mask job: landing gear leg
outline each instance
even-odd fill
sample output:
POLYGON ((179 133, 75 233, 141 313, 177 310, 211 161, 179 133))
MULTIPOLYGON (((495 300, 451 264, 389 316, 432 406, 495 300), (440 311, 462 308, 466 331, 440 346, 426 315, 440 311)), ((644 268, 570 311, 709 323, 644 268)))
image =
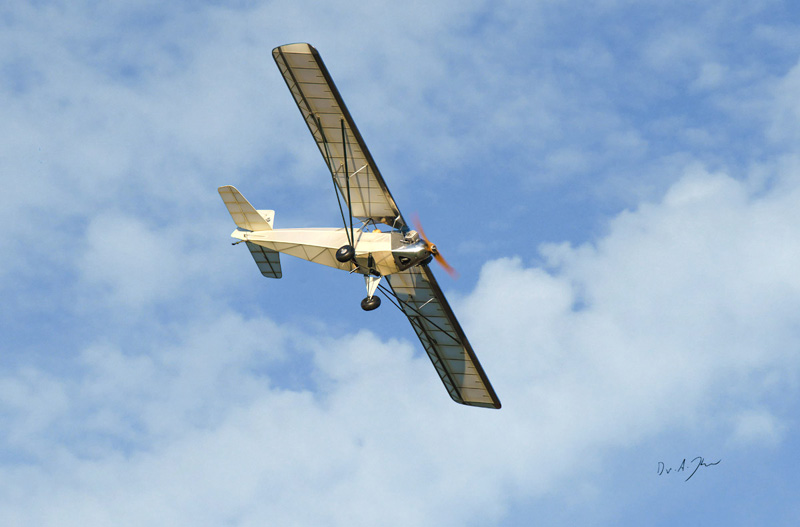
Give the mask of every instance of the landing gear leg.
POLYGON ((374 295, 380 282, 382 277, 369 274, 365 276, 368 297, 362 300, 361 305, 362 309, 366 311, 370 311, 379 307, 381 303, 380 297, 374 295))

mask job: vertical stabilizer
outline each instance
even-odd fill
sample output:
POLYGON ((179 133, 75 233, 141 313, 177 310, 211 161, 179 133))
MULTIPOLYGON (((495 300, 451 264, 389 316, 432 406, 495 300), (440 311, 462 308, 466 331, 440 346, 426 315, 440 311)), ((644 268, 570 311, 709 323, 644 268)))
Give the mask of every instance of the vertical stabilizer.
POLYGON ((248 201, 235 187, 229 185, 220 187, 219 186, 218 191, 235 223, 239 228, 251 231, 257 231, 272 230, 272 225, 274 218, 274 211, 268 210, 258 211, 248 201))

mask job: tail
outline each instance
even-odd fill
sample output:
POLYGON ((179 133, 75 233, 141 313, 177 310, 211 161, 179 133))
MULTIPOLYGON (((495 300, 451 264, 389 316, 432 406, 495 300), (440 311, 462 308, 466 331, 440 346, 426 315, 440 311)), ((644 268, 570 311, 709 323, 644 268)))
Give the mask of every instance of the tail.
MULTIPOLYGON (((217 189, 234 221, 239 228, 250 231, 258 231, 273 230, 274 210, 256 210, 234 186, 222 186, 217 189)), ((282 272, 278 252, 247 241, 247 246, 251 254, 263 276, 271 278, 281 278, 282 272)))
POLYGON ((235 187, 229 185, 220 187, 219 186, 218 191, 235 223, 239 228, 250 231, 256 231, 273 230, 274 210, 256 210, 247 200, 235 187))

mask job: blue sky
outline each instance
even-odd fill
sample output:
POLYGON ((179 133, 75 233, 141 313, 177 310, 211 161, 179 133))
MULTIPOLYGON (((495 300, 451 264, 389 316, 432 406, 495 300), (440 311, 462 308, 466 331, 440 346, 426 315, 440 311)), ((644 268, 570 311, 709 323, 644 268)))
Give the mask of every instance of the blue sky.
POLYGON ((0 251, 0 523, 11 526, 128 525, 630 525, 797 525, 800 365, 800 12, 789 2, 485 2, 293 2, 10 2, 0 8, 0 181, 0 251), (404 317, 388 304, 373 313, 362 313, 363 280, 285 256, 283 280, 263 279, 244 247, 230 247, 231 221, 215 189, 233 183, 259 208, 275 209, 277 227, 338 226, 338 211, 324 164, 271 58, 272 47, 302 40, 317 46, 404 215, 419 212, 427 232, 462 276, 457 282, 435 269, 504 406, 497 412, 452 404, 404 317), (683 473, 657 474, 658 462, 675 467, 698 456, 720 465, 700 468, 689 482, 683 473))

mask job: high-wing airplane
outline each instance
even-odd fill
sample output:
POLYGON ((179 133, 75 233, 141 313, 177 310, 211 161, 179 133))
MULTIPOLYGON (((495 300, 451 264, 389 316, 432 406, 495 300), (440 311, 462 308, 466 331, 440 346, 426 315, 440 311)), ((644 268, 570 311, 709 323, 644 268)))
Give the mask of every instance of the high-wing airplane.
POLYGON ((218 190, 237 227, 231 236, 246 244, 262 275, 272 278, 282 277, 279 252, 364 276, 368 295, 360 304, 368 312, 381 304, 378 290, 406 315, 452 399, 461 404, 499 409, 501 404, 463 331, 428 265, 434 257, 449 272, 454 272, 420 228, 412 230, 403 217, 363 140, 317 50, 305 42, 276 47, 273 56, 330 171, 344 226, 340 228, 274 229, 274 210, 256 210, 234 186, 222 186, 218 190), (342 199, 348 210, 346 219, 342 199), (384 277, 388 283, 388 288, 381 282, 384 277), (354 218, 361 224, 354 228, 354 218))

